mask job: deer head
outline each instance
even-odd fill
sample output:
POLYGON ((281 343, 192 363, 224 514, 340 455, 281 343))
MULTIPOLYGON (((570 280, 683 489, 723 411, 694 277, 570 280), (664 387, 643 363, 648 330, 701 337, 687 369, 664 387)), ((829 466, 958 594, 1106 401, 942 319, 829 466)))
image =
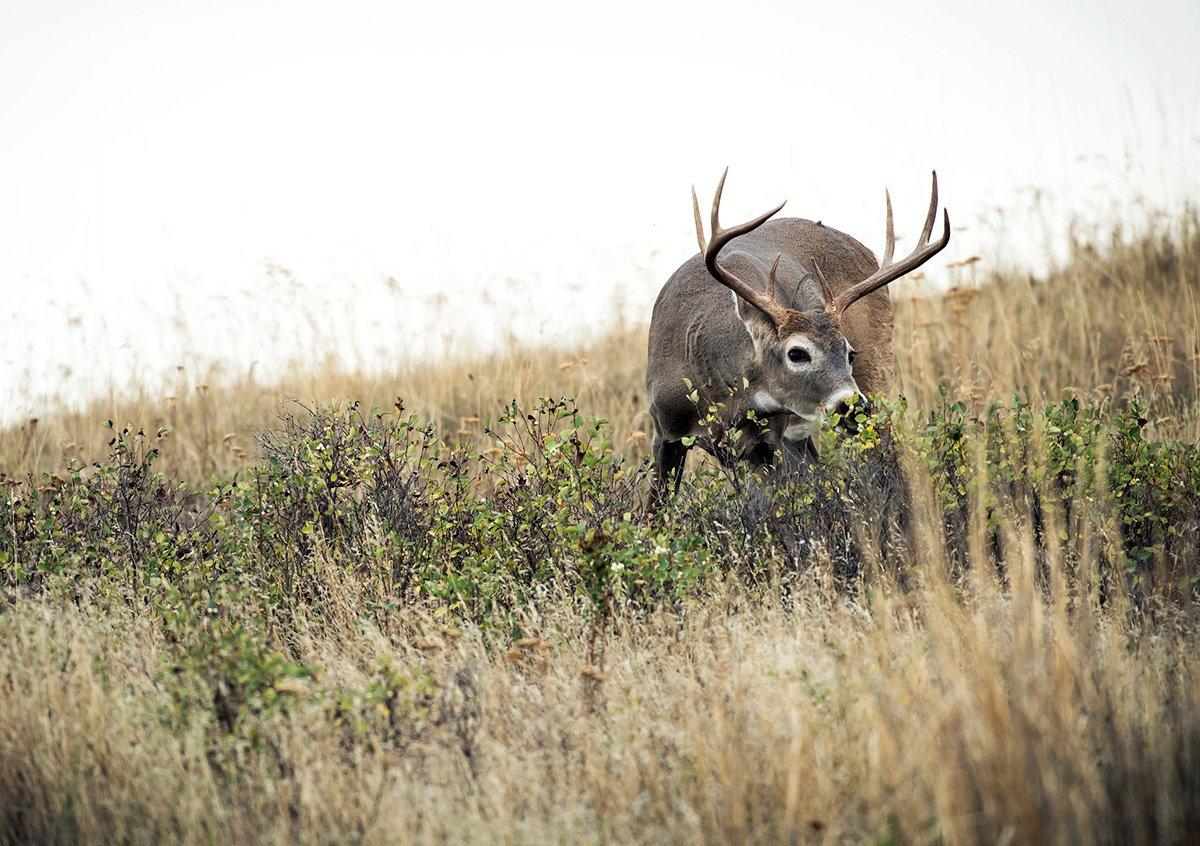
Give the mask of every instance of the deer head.
POLYGON ((765 293, 750 285, 717 261, 721 249, 732 240, 759 227, 783 208, 783 204, 749 221, 726 229, 719 223, 719 209, 727 168, 715 191, 710 220, 711 237, 706 239, 695 189, 692 193, 699 250, 711 275, 731 290, 737 312, 754 345, 756 372, 750 381, 756 406, 763 412, 789 411, 815 426, 826 411, 856 399, 860 394, 852 369, 855 355, 841 328, 843 314, 858 300, 921 266, 949 243, 950 226, 947 212, 940 240, 930 243, 938 205, 937 178, 934 172, 931 201, 917 249, 900 261, 893 261, 895 242, 890 195, 886 195, 886 246, 879 270, 835 295, 814 257, 809 259, 823 293, 823 307, 806 310, 787 308, 776 299, 780 255, 776 256, 770 272, 765 293))

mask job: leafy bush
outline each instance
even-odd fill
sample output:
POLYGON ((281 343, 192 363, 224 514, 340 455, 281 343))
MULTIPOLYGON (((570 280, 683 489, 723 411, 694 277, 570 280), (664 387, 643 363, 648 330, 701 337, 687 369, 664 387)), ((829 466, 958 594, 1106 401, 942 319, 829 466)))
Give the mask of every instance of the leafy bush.
POLYGON ((919 479, 933 492, 952 565, 961 571, 967 566, 970 520, 982 520, 993 552, 1002 541, 1004 521, 1031 520, 1045 542, 1063 544, 1069 532, 1087 530, 1106 538, 1107 577, 1124 577, 1143 594, 1189 595, 1195 584, 1200 458, 1194 445, 1146 438, 1145 410, 1136 402, 1111 413, 1069 398, 1037 410, 1017 399, 990 408, 984 418, 968 418, 964 406, 943 396, 943 405, 919 419, 901 402, 879 403, 871 414, 856 410, 852 434, 828 425, 821 435, 821 459, 764 476, 743 465, 735 470, 733 486, 715 467, 700 462, 672 503, 651 512, 644 505, 648 469, 614 450, 606 421, 585 417, 570 400, 543 400, 529 411, 512 404, 486 431, 491 446, 476 453, 448 443, 399 405, 389 413, 364 414, 358 407, 284 413, 280 428, 260 435, 262 465, 204 492, 190 491, 154 471, 157 436, 124 429, 114 433, 108 460, 37 480, 6 480, 0 506, 0 570, 5 584, 68 591, 107 590, 159 609, 165 622, 218 617, 283 620, 297 606, 320 613, 330 602, 332 583, 352 585, 361 612, 385 616, 402 606, 421 604, 504 631, 516 631, 522 610, 548 596, 575 598, 602 619, 617 605, 634 608, 687 601, 714 579, 733 572, 748 584, 789 583, 816 556, 827 556, 846 585, 860 580, 868 563, 899 571, 912 552, 912 484, 919 479))
POLYGON ((113 433, 108 460, 88 465, 70 461, 62 474, 45 474, 41 480, 27 479, 22 483, 0 476, 6 495, 3 501, 4 531, 0 538, 0 563, 6 583, 15 584, 35 582, 47 575, 108 577, 136 590, 161 576, 178 579, 197 567, 202 569, 218 552, 222 540, 209 523, 216 500, 195 493, 153 471, 164 429, 151 436, 127 427, 113 433))

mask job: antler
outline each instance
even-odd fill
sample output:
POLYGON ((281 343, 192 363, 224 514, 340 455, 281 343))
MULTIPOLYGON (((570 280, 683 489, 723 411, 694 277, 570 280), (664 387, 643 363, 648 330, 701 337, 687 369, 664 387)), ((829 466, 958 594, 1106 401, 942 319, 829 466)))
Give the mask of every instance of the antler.
POLYGON ((892 262, 895 245, 892 208, 889 194, 885 192, 887 209, 886 216, 886 242, 884 255, 879 270, 866 279, 842 291, 833 298, 830 310, 840 314, 856 301, 921 266, 948 245, 950 238, 950 225, 947 211, 943 209, 944 225, 942 237, 935 243, 929 243, 936 217, 938 204, 937 172, 933 172, 931 200, 923 230, 916 249, 900 262, 892 262))
POLYGON ((711 237, 706 243, 699 205, 694 186, 692 192, 695 222, 700 252, 710 273, 720 282, 762 312, 778 327, 784 322, 785 311, 774 299, 774 286, 775 267, 772 271, 767 296, 718 264, 717 259, 720 250, 730 241, 759 227, 783 208, 783 203, 754 219, 728 229, 722 228, 719 222, 719 208, 728 168, 726 168, 718 184, 713 201, 710 221, 711 237))

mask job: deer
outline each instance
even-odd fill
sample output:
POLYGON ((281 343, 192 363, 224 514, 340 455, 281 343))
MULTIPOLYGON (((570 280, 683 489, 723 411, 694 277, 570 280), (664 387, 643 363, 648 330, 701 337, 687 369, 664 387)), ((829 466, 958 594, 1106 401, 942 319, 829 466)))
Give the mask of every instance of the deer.
POLYGON ((885 191, 886 233, 882 262, 856 238, 821 223, 799 218, 774 218, 787 201, 745 223, 725 228, 718 218, 728 167, 716 187, 710 215, 710 235, 706 237, 694 186, 692 202, 699 253, 683 263, 663 286, 654 305, 649 332, 646 383, 652 425, 653 501, 660 503, 673 477, 675 493, 680 486, 689 449, 697 444, 729 469, 743 460, 758 468, 775 466, 779 459, 817 459, 816 433, 832 411, 845 421, 856 408, 869 409, 867 396, 889 394, 893 375, 893 310, 886 286, 925 264, 948 245, 951 231, 948 210, 944 210, 941 238, 931 242, 938 209, 937 173, 933 172, 930 204, 920 238, 910 255, 896 261, 891 194, 885 191), (715 427, 707 410, 717 409, 715 427))

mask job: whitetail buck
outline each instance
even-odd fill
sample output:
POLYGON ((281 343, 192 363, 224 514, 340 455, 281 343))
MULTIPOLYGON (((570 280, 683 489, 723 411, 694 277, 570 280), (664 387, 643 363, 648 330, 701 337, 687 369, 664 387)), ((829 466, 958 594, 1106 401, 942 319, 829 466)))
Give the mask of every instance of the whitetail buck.
POLYGON ((725 230, 718 221, 725 173, 717 187, 711 211, 711 237, 706 240, 695 190, 692 195, 700 253, 683 264, 664 285, 654 307, 650 330, 646 382, 653 425, 654 497, 661 497, 672 475, 677 490, 690 442, 703 447, 727 465, 740 460, 769 465, 780 448, 798 455, 815 454, 814 432, 829 410, 858 401, 864 394, 889 392, 893 369, 892 308, 885 286, 925 263, 949 243, 950 225, 947 212, 940 240, 930 243, 939 206, 935 172, 929 209, 917 248, 901 261, 892 261, 895 244, 890 196, 886 200, 886 242, 882 264, 857 239, 817 222, 794 218, 771 219, 784 204, 752 220, 725 230), (701 421, 708 408, 721 403, 716 437, 701 421), (735 430, 745 435, 732 445, 721 436, 735 430))

